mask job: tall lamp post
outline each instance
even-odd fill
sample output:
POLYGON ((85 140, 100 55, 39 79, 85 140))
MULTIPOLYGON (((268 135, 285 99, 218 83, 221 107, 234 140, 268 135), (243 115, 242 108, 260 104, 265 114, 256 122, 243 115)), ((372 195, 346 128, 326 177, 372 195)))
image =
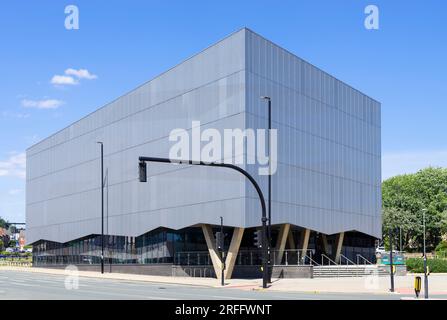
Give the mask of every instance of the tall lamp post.
POLYGON ((103 150, 103 142, 96 142, 101 145, 100 146, 101 154, 101 272, 103 275, 104 271, 104 178, 103 161, 104 157, 103 150))
POLYGON ((268 104, 268 142, 269 164, 268 187, 268 251, 269 281, 271 284, 271 245, 272 241, 271 230, 271 173, 272 175, 271 168, 271 128, 272 124, 271 117, 271 98, 268 96, 261 96, 261 99, 267 100, 268 104))
POLYGON ((390 263, 390 277, 391 285, 390 292, 394 292, 394 272, 393 253, 393 228, 390 228, 389 234, 390 248, 390 253, 389 257, 390 263))
POLYGON ((223 222, 223 218, 221 215, 220 220, 221 220, 220 231, 219 248, 221 252, 221 285, 224 286, 225 284, 225 270, 224 243, 224 239, 223 222))
POLYGON ((423 208, 425 209, 422 209, 423 215, 423 252, 424 272, 424 295, 425 299, 428 299, 428 283, 427 264, 426 245, 426 220, 425 218, 427 209, 423 208))

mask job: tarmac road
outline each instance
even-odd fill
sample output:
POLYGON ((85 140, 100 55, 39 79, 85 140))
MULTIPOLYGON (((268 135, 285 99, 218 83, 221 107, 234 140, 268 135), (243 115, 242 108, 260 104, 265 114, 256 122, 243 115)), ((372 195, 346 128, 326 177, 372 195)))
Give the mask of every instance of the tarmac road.
POLYGON ((111 279, 103 279, 79 276, 79 289, 66 289, 65 282, 67 277, 63 275, 25 272, 6 270, 0 270, 0 299, 18 299, 22 300, 33 299, 54 300, 63 299, 84 299, 88 300, 97 299, 127 299, 182 300, 255 300, 269 299, 292 300, 323 300, 327 299, 346 300, 395 300, 412 297, 410 295, 388 294, 342 293, 329 293, 281 292, 265 290, 247 290, 232 288, 218 288, 186 285, 168 284, 111 279))

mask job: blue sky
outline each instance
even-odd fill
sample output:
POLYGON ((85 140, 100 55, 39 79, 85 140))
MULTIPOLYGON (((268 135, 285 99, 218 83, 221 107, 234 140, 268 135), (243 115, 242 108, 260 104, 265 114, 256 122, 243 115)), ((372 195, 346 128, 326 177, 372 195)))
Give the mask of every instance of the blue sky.
POLYGON ((388 0, 384 1, 342 0, 310 1, 265 1, 261 0, 231 1, 192 0, 188 1, 72 1, 38 0, 32 1, 10 1, 1 5, 0 16, 0 140, 0 215, 16 222, 25 220, 25 207, 24 152, 27 147, 64 127, 233 32, 245 26, 251 29, 376 99, 382 102, 382 132, 383 176, 387 177, 402 173, 413 172, 428 165, 447 166, 447 135, 444 131, 447 114, 447 27, 445 21, 447 14, 447 4, 444 0, 421 1, 388 0), (377 5, 380 11, 380 30, 366 30, 364 26, 365 7, 370 4, 377 5), (70 4, 77 5, 80 11, 80 30, 66 30, 64 8, 70 4), (55 85, 50 82, 57 75, 71 78, 77 85, 55 85), (89 72, 75 73, 81 69, 89 72))

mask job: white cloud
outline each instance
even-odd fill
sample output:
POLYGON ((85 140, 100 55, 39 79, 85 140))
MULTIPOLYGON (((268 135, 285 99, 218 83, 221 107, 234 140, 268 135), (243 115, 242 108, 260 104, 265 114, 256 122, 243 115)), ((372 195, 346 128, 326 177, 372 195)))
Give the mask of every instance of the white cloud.
POLYGON ((11 155, 10 154, 9 158, 4 161, 0 161, 0 177, 16 177, 24 179, 26 176, 26 157, 25 153, 19 153, 17 154, 15 153, 11 155))
POLYGON ((23 100, 22 101, 22 106, 27 108, 46 109, 56 109, 65 104, 65 102, 60 100, 55 99, 35 100, 25 99, 23 100))
POLYGON ((384 180, 393 176, 403 174, 414 173, 422 169, 430 166, 435 167, 447 167, 447 150, 436 150, 434 151, 413 151, 397 153, 384 153, 382 157, 382 178, 384 180))
POLYGON ((8 191, 9 195, 13 195, 12 196, 20 194, 22 190, 20 189, 12 189, 8 191))
POLYGON ((80 79, 86 79, 90 80, 97 79, 97 75, 92 74, 86 69, 80 69, 78 70, 70 68, 66 70, 65 69, 65 74, 75 76, 80 79))
POLYGON ((89 70, 85 69, 77 69, 69 68, 64 71, 65 75, 54 75, 51 80, 51 83, 56 86, 73 85, 77 85, 81 79, 91 80, 99 78, 98 77, 98 76, 89 72, 89 70))
POLYGON ((19 113, 7 111, 4 111, 1 113, 3 118, 15 118, 22 119, 29 118, 30 116, 30 114, 26 113, 19 113))
POLYGON ((70 76, 59 75, 55 75, 51 80, 51 83, 54 85, 76 85, 80 83, 72 77, 70 76))

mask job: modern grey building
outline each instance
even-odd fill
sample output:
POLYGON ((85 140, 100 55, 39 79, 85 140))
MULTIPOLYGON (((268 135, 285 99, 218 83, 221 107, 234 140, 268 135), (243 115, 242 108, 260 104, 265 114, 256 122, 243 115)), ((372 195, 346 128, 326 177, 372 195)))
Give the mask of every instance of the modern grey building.
MULTIPOLYGON (((149 266, 208 265, 219 268, 213 234, 223 217, 226 235, 227 259, 227 277, 231 277, 233 266, 256 265, 259 257, 253 239, 254 231, 262 225, 259 200, 253 186, 240 173, 224 168, 148 163, 148 183, 140 183, 138 179, 138 156, 168 157, 173 142, 167 138, 173 129, 182 128, 191 131, 192 121, 200 121, 201 129, 267 128, 267 103, 259 98, 268 95, 272 102, 272 125, 278 136, 278 158, 277 171, 272 177, 272 246, 275 251, 275 264, 284 264, 284 250, 295 250, 299 262, 317 261, 322 253, 336 261, 343 257, 353 260, 358 255, 373 260, 375 238, 381 238, 381 128, 380 103, 246 28, 234 33, 155 78, 31 147, 27 151, 27 241, 34 244, 34 265, 97 264, 100 256, 101 212, 100 150, 97 141, 104 142, 106 261, 114 265, 133 265, 152 270, 149 266)), ((258 165, 245 163, 240 165, 256 178, 267 199, 267 176, 258 175, 258 165)), ((249 156, 246 147, 242 154, 231 155, 245 159, 249 156)))

